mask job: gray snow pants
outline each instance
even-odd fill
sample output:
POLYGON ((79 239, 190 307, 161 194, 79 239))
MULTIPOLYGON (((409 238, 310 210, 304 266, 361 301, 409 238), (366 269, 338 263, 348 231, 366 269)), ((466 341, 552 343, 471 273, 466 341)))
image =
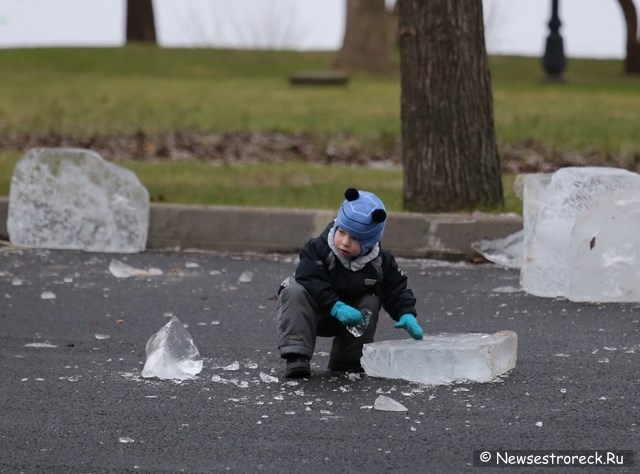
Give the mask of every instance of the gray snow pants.
POLYGON ((368 308, 372 313, 369 325, 361 337, 354 337, 345 326, 327 312, 320 309, 303 286, 290 277, 283 282, 283 287, 278 297, 277 306, 277 319, 279 334, 279 343, 278 347, 280 354, 283 358, 290 354, 299 354, 312 358, 317 336, 333 338, 328 369, 337 371, 356 370, 361 369, 360 362, 363 344, 373 342, 381 304, 380 299, 374 295, 366 295, 352 306, 361 309, 368 308))

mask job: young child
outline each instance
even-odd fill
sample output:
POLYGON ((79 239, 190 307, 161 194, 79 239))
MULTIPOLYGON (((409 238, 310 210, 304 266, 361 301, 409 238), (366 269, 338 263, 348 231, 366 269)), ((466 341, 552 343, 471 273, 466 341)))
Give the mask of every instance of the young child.
POLYGON ((380 245, 387 216, 383 202, 374 193, 348 188, 334 223, 330 223, 321 235, 309 240, 302 249, 294 277, 285 279, 280 289, 277 305, 277 315, 279 334, 279 353, 286 361, 286 378, 302 378, 310 376, 310 360, 313 354, 317 336, 334 337, 328 367, 332 371, 363 372, 360 362, 363 344, 373 342, 380 308, 384 308, 396 322, 395 327, 405 329, 413 339, 422 339, 423 331, 416 319, 415 296, 407 286, 407 279, 391 253, 382 249, 380 245), (366 330, 360 337, 353 336, 346 328, 363 323, 362 309, 370 309, 372 316, 366 330))

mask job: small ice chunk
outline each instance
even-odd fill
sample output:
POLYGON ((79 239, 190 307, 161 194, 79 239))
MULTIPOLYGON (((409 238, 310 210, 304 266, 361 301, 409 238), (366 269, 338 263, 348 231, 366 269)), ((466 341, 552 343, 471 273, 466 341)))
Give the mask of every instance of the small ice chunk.
POLYGON ((130 437, 127 436, 123 437, 119 437, 119 442, 124 444, 133 443, 134 441, 135 440, 130 437))
POLYGON ((145 250, 149 224, 149 194, 133 172, 103 160, 100 155, 90 150, 73 148, 35 148, 27 151, 15 166, 10 185, 7 228, 11 240, 15 245, 27 247, 82 250, 97 252, 137 252, 145 250))
POLYGON ((370 322, 372 315, 371 310, 365 308, 361 310, 361 312, 363 318, 363 322, 356 326, 348 326, 347 329, 354 337, 361 337, 366 330, 370 322))
POLYGON ((228 371, 238 371, 240 368, 240 364, 238 361, 234 361, 234 362, 226 366, 222 367, 223 370, 228 371))
POLYGON ((147 270, 136 268, 116 259, 111 259, 109 266, 109 271, 117 278, 127 278, 137 276, 158 276, 163 274, 162 270, 154 268, 150 268, 147 270))
POLYGON ((374 409, 384 411, 390 411, 403 412, 408 411, 406 407, 400 403, 393 399, 384 395, 379 395, 374 403, 374 409))
POLYGON ((461 381, 490 382, 515 367, 517 355, 517 334, 511 331, 501 331, 494 334, 473 333, 425 335, 422 341, 406 340, 396 340, 376 342, 364 345, 361 363, 368 376, 406 380, 431 385, 446 384, 461 381))
POLYGON ((57 298, 56 297, 55 293, 54 293, 50 291, 45 291, 41 293, 41 299, 45 300, 49 300, 57 298))
POLYGON ((492 289, 491 291, 495 293, 516 293, 522 291, 520 288, 512 286, 500 286, 502 287, 497 287, 492 289))
POLYGON ((253 281, 253 272, 249 271, 243 271, 239 277, 238 282, 241 283, 249 283, 253 281))
POLYGON ((524 251, 523 243, 524 239, 524 231, 520 230, 504 238, 490 240, 484 239, 471 244, 472 248, 486 259, 496 264, 509 268, 521 268, 524 251))
POLYGON ((203 362, 191 336, 184 327, 177 317, 173 316, 167 324, 162 327, 159 331, 150 337, 146 345, 146 361, 141 375, 146 378, 152 378, 185 380, 192 379, 202 370, 203 362))
POLYGON ((111 336, 107 334, 97 333, 93 336, 98 340, 106 340, 110 339, 111 336))
POLYGON ((24 345, 24 347, 39 348, 56 348, 59 346, 46 342, 34 342, 32 343, 28 343, 24 345))

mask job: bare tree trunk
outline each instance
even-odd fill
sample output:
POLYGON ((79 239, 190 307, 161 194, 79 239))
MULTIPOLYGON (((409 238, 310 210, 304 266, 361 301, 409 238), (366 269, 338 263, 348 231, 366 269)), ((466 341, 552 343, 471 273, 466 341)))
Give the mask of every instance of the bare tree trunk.
POLYGON ((126 36, 127 43, 132 42, 145 42, 157 44, 156 33, 152 0, 127 0, 126 36))
POLYGON ((389 38, 391 33, 388 29, 389 22, 384 0, 347 0, 346 26, 342 47, 332 65, 332 69, 365 71, 376 74, 385 74, 391 72, 392 68, 391 55, 392 51, 389 38))
POLYGON ((399 27, 401 70, 401 110, 404 174, 404 208, 420 212, 442 212, 476 208, 480 205, 500 205, 503 201, 499 157, 495 136, 491 83, 484 37, 482 0, 431 0, 427 1, 399 0, 399 27))
POLYGON ((625 70, 626 74, 640 74, 640 38, 638 30, 638 20, 636 8, 633 0, 618 0, 624 14, 627 35, 626 36, 626 47, 625 70))

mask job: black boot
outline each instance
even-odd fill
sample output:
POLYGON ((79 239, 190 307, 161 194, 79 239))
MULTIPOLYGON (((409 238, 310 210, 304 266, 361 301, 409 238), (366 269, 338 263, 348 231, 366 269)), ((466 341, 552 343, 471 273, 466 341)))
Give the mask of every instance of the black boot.
POLYGON ((286 366, 285 376, 288 378, 307 378, 311 375, 310 368, 310 360, 308 357, 298 354, 289 354, 285 357, 287 361, 286 366))

